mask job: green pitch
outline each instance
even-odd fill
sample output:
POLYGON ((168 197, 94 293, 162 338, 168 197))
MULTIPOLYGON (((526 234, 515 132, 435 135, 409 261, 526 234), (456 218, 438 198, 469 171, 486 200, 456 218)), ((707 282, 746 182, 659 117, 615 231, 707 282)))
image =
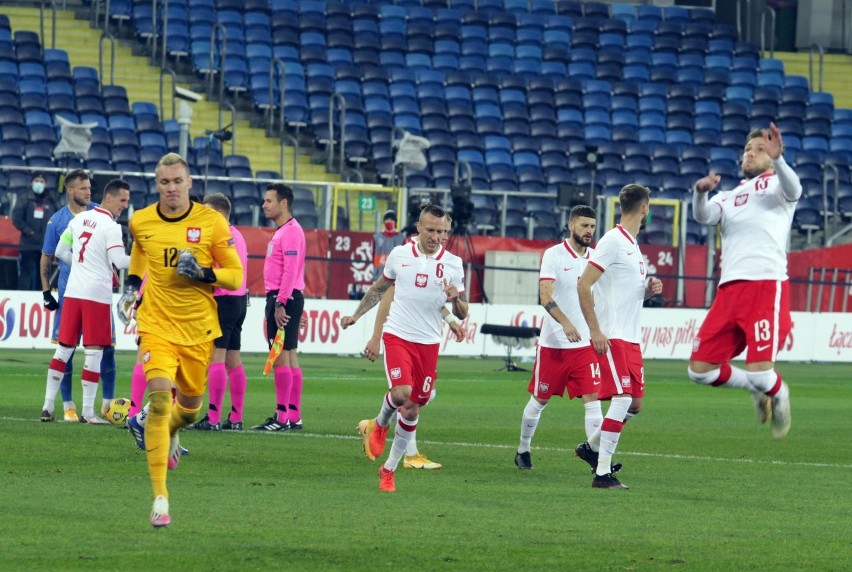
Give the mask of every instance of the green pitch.
MULTIPOLYGON (((376 415, 385 386, 379 364, 356 358, 305 356, 304 432, 279 434, 183 432, 181 441, 192 452, 169 477, 172 527, 155 531, 148 523, 151 500, 145 458, 126 431, 111 427, 39 422, 49 351, 0 351, 0 567, 4 570, 489 570, 847 570, 852 562, 851 393, 849 365, 782 364, 780 369, 791 386, 793 425, 788 438, 777 442, 754 418, 750 396, 742 392, 698 387, 685 378, 685 362, 647 362, 645 411, 627 425, 616 459, 625 465, 619 476, 631 491, 592 490, 588 466, 573 456, 573 447, 584 439, 581 403, 555 399, 545 411, 531 450, 535 470, 522 473, 512 465, 529 374, 494 372, 501 360, 441 359, 437 400, 421 412, 418 436, 421 451, 445 465, 441 471, 398 470, 394 495, 377 490, 377 464, 366 461, 355 428, 358 420, 376 415)), ((261 376, 264 356, 249 356, 245 426, 263 421, 273 410, 273 382, 261 376)), ((118 396, 128 396, 133 355, 119 354, 118 396)), ((82 396, 77 376, 74 392, 78 407, 82 396)))

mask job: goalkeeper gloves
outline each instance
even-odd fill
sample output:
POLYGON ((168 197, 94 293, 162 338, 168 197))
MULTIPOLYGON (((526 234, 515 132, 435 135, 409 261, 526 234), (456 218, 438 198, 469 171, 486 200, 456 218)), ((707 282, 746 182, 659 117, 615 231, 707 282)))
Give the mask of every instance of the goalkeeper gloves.
POLYGON ((216 281, 216 277, 214 271, 210 268, 201 267, 194 255, 190 250, 184 250, 179 256, 177 266, 177 273, 182 276, 195 280, 207 283, 212 283, 216 281))
POLYGON ((119 320, 126 326, 130 321, 132 312, 136 307, 138 295, 138 288, 133 285, 127 285, 124 292, 117 303, 117 312, 119 320))
POLYGON ((47 291, 43 291, 43 302, 45 309, 51 311, 55 311, 59 308, 59 304, 52 294, 50 290, 45 290, 47 291))

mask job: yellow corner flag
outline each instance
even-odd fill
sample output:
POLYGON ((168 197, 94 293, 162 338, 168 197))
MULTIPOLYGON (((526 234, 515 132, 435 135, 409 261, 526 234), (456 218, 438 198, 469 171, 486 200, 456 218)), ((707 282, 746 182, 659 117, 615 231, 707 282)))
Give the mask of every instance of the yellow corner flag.
POLYGON ((270 372, 274 363, 281 353, 283 349, 285 334, 284 328, 279 328, 274 339, 266 362, 263 371, 263 375, 268 375, 270 372))

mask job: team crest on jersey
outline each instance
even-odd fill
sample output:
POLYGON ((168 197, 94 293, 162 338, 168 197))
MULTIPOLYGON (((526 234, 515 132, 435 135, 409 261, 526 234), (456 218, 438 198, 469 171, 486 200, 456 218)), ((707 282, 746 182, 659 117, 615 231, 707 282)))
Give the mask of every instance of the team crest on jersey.
POLYGON ((740 194, 735 197, 735 206, 738 207, 746 204, 748 200, 748 194, 740 194))
POLYGON ((401 368, 398 367, 390 369, 390 373, 391 379, 392 379, 396 380, 401 378, 401 368))
POLYGON ((201 239, 201 228, 197 227, 188 227, 187 230, 186 239, 188 243, 199 243, 201 239))
POLYGON ((539 383, 539 388, 541 392, 546 393, 549 391, 549 384, 547 383, 539 383))
POLYGON ((428 283, 428 275, 426 274, 418 273, 416 276, 415 283, 416 287, 421 288, 426 288, 428 283))
POLYGON ((631 381, 630 376, 622 376, 621 379, 621 384, 622 388, 629 389, 631 386, 631 381))

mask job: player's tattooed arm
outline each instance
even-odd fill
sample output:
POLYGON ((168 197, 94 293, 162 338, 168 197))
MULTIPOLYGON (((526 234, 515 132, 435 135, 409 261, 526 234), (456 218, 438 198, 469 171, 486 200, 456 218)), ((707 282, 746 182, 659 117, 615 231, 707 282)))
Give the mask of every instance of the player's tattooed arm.
POLYGON ((355 321, 375 306, 382 298, 385 292, 389 289, 393 282, 388 280, 382 275, 371 287, 362 299, 358 307, 352 317, 355 321))
POLYGON ((469 310, 469 306, 467 298, 466 292, 462 292, 452 301, 452 312, 455 316, 461 320, 463 320, 467 318, 469 310))
POLYGON ((544 306, 545 310, 552 316, 556 319, 556 317, 554 314, 554 309, 558 309, 558 306, 555 301, 551 300, 544 304, 544 306))

